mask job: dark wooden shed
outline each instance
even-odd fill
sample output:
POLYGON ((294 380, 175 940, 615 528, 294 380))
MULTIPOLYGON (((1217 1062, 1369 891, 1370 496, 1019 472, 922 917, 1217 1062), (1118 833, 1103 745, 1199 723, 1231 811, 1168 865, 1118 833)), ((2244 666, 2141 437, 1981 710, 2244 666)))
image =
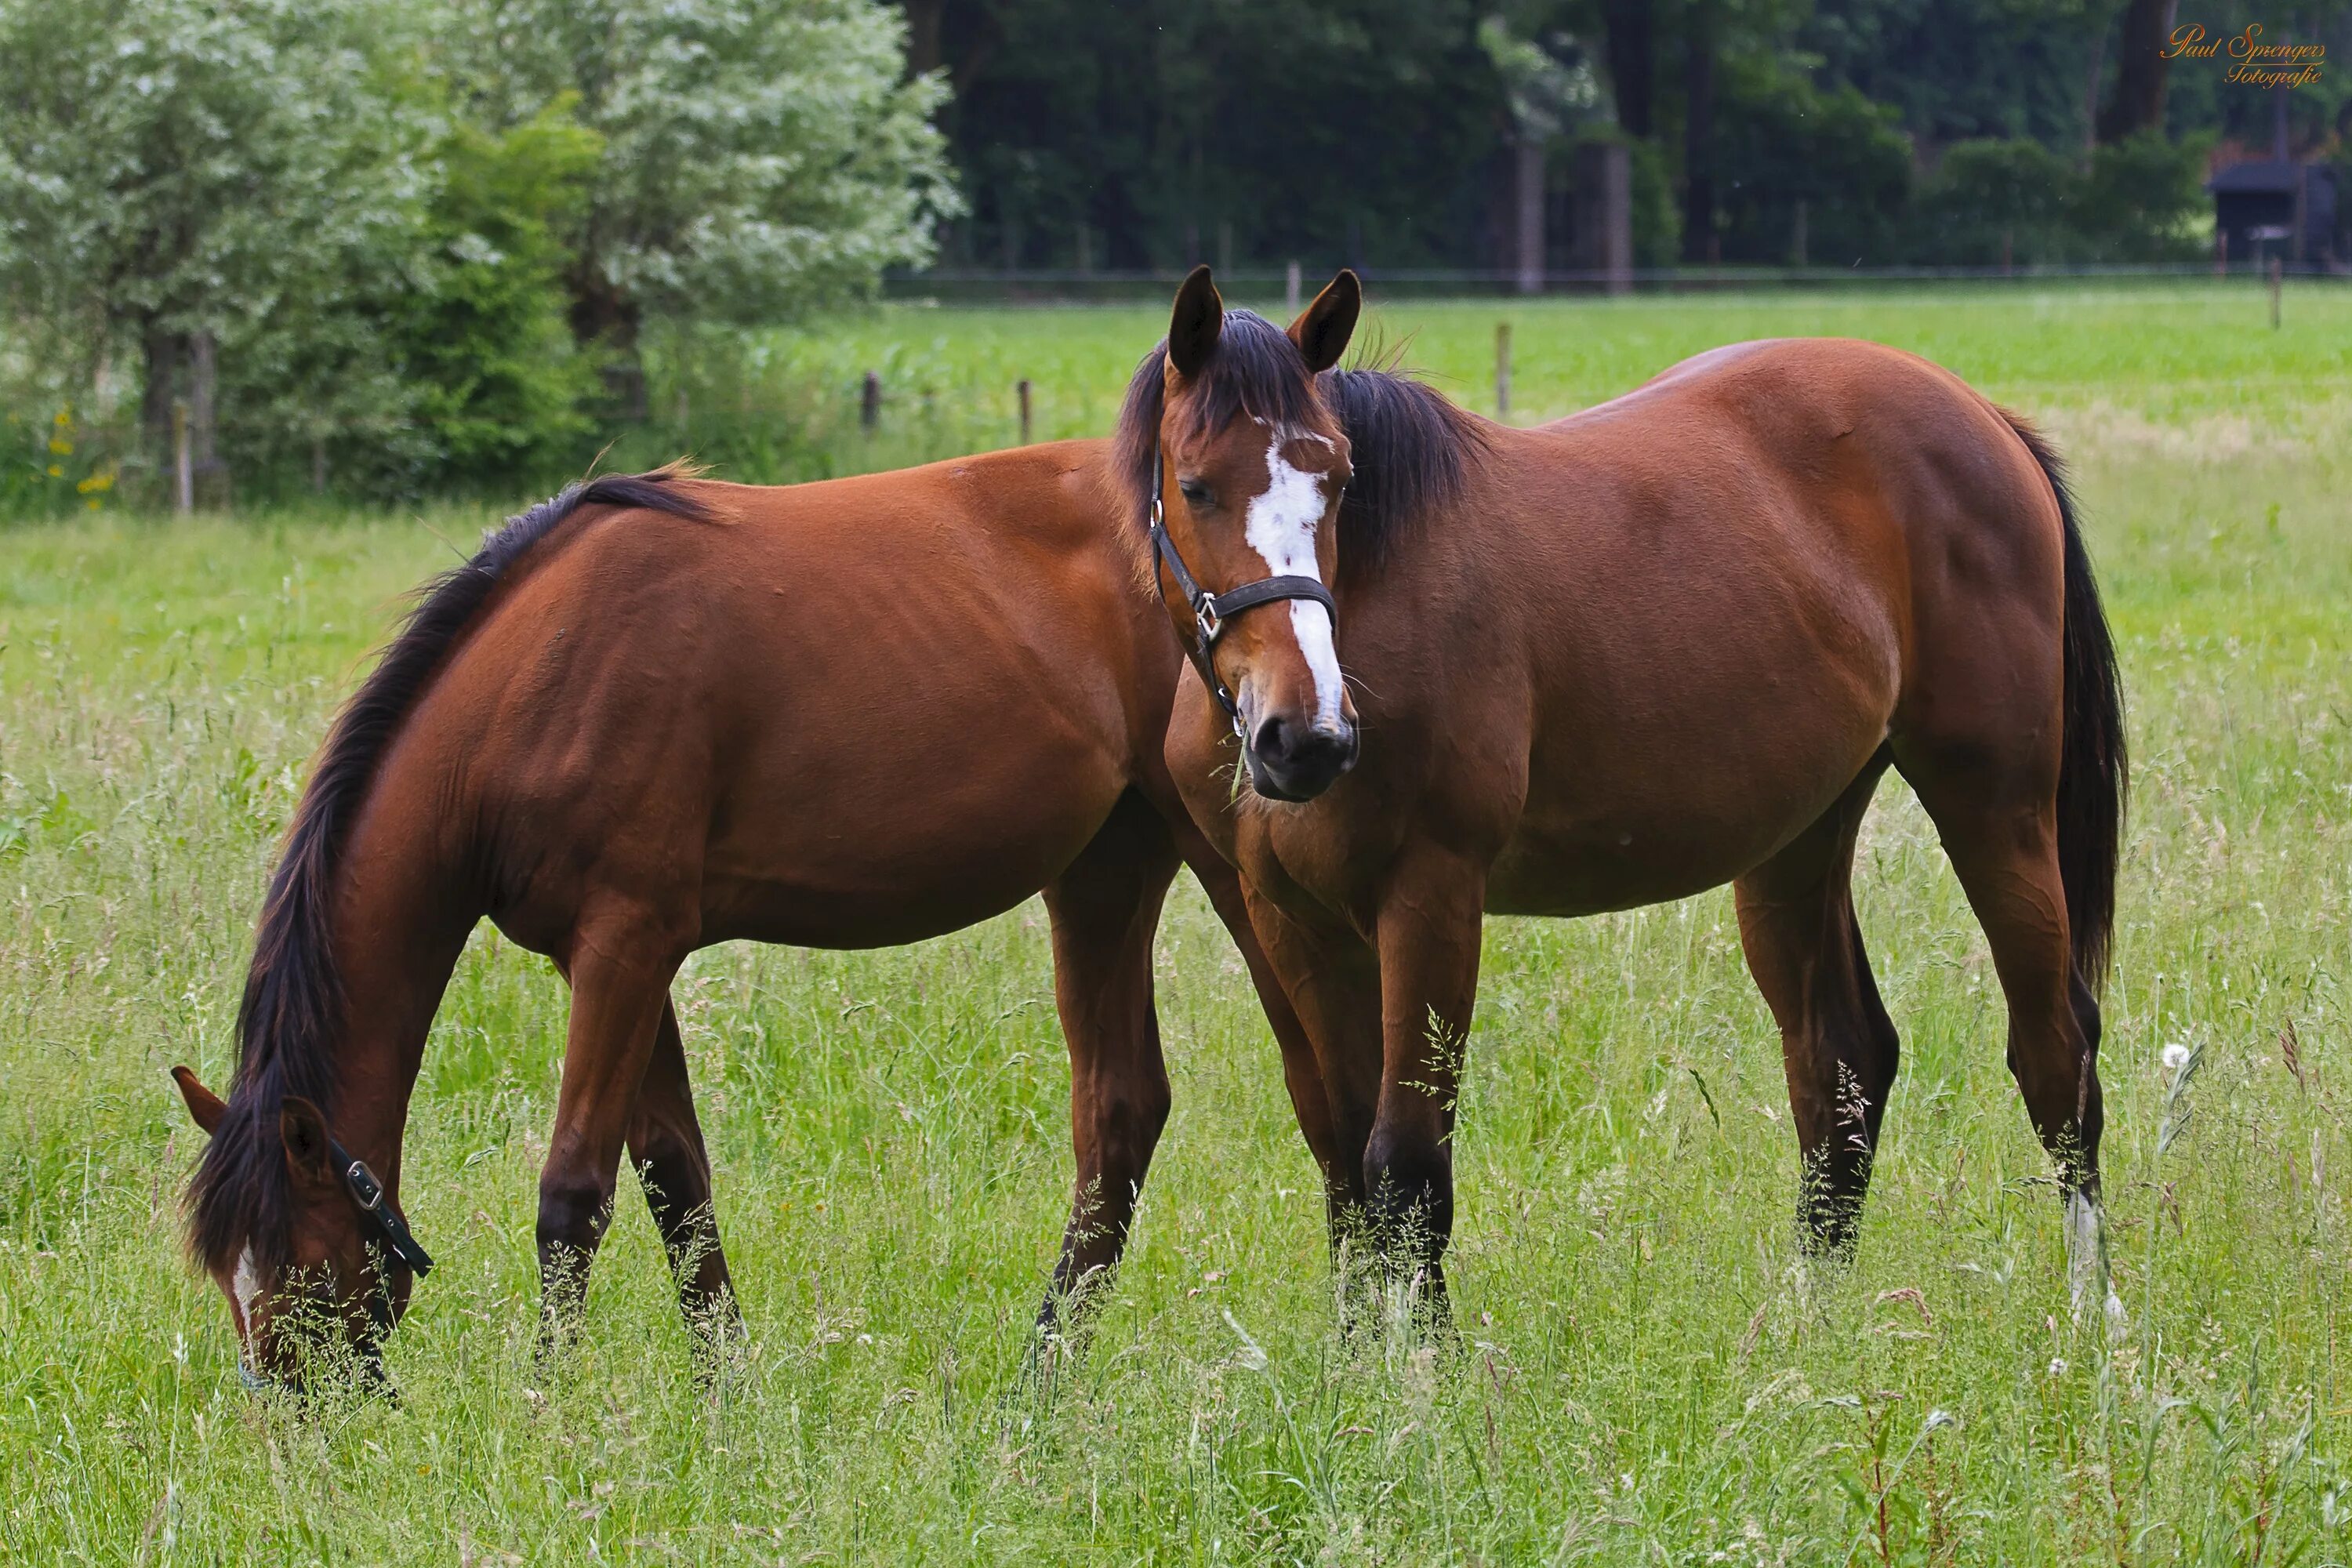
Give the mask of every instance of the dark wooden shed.
POLYGON ((2336 268, 2347 258, 2340 242, 2337 172, 2329 165, 2282 160, 2260 160, 2236 163, 2220 170, 2206 186, 2215 199, 2216 229, 2231 266, 2259 265, 2275 257, 2292 265, 2336 268))

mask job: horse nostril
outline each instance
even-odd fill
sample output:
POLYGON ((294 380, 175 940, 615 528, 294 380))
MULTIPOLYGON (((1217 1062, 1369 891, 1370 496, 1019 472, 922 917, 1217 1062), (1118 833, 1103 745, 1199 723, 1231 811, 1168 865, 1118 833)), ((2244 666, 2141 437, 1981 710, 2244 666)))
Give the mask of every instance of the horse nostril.
POLYGON ((1286 761, 1289 752, 1291 728, 1279 715, 1268 717, 1258 725, 1252 742, 1253 749, 1262 761, 1277 765, 1286 761))

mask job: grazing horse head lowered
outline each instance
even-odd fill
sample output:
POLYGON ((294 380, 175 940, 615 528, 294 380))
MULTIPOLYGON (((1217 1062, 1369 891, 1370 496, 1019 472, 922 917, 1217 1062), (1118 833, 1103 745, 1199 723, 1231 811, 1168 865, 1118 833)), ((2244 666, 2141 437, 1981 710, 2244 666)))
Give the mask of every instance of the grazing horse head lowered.
MULTIPOLYGON (((404 1313, 415 1279, 430 1271, 433 1261, 415 1239, 402 1212, 373 1169, 334 1139, 319 1107, 297 1094, 280 1100, 277 1125, 289 1205, 282 1229, 247 1229, 231 1263, 223 1257, 205 1258, 207 1270, 227 1298, 239 1343, 241 1374, 249 1387, 303 1386, 319 1354, 341 1349, 370 1381, 382 1381, 381 1343, 404 1313), (274 1234, 278 1245, 264 1253, 257 1244, 274 1234)), ((172 1070, 190 1113, 204 1131, 215 1135, 230 1113, 227 1106, 183 1065, 172 1070)))

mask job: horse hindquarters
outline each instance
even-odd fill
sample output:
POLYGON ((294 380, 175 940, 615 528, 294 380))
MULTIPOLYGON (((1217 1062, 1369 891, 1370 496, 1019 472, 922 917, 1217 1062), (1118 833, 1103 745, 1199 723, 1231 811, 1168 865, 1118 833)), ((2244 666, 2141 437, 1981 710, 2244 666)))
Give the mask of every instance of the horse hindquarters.
POLYGON ((2121 710, 2112 645, 2058 462, 2038 437, 2011 420, 2044 480, 2011 498, 2014 510, 1981 522, 2013 535, 2057 522, 2046 549, 2019 549, 2038 569, 2032 582, 1970 580, 1952 588, 1916 651, 1913 684, 1891 740, 1895 764, 1920 796, 1986 936, 2009 1011, 2008 1061, 2036 1132, 2056 1164, 2068 1208, 2071 1287, 2077 1310, 2107 1287, 2098 1167, 2104 1107, 2095 1063, 2102 1028, 2096 994, 2112 919, 2114 869, 2125 783, 2121 710), (2059 605, 2058 626, 2040 606, 2059 605))

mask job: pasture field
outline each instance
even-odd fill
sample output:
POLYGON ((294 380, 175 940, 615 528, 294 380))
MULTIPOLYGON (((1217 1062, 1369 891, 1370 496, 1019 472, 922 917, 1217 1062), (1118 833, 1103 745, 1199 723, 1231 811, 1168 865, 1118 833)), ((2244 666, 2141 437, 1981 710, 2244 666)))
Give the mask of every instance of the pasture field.
MULTIPOLYGON (((547 965, 480 931, 439 1015, 413 1110, 404 1203, 439 1264, 389 1349, 402 1402, 331 1401, 306 1418, 241 1392, 225 1304, 181 1259, 176 1198, 198 1143, 164 1072, 183 1060, 219 1085, 263 877, 323 726, 412 583, 470 543, 488 510, 87 521, 0 531, 0 1558, 10 1563, 2315 1563, 2352 1559, 2352 291, 2291 289, 2279 333, 2252 287, 2170 285, 1414 305, 1376 319, 1454 395, 1488 406, 1493 322, 1516 323, 1516 417, 1569 413, 1712 343, 1779 333, 1850 332, 1921 349, 2045 424, 2070 456, 2124 659, 2137 766, 2103 1072, 2120 1340, 2069 1319, 2058 1204, 2002 1059, 2003 1016, 1984 947, 1920 811, 1891 776, 1866 830, 1856 881, 1864 931, 1906 1050, 1855 1267, 1801 1287, 1791 1276, 1796 1161, 1772 1027, 1741 965, 1727 893, 1580 923, 1491 921, 1458 1139, 1457 1349, 1338 1336, 1318 1194, 1240 963, 1192 885, 1179 883, 1159 951, 1175 1114, 1092 1346, 1045 1396, 1019 1381, 1027 1332, 1067 1204, 1066 1079, 1038 906, 918 948, 853 955, 727 947, 698 955, 676 985, 752 1345, 719 1392, 698 1390, 656 1240, 627 1176, 579 1347, 551 1375, 533 1363, 535 1183, 555 1089, 565 997, 547 965)), ((1160 312, 894 309, 768 345, 823 420, 860 370, 880 364, 894 388, 880 437, 817 431, 823 466, 870 467, 1010 438, 1012 381, 1038 382, 1042 435, 1103 433, 1127 371, 1165 321, 1160 312)))

